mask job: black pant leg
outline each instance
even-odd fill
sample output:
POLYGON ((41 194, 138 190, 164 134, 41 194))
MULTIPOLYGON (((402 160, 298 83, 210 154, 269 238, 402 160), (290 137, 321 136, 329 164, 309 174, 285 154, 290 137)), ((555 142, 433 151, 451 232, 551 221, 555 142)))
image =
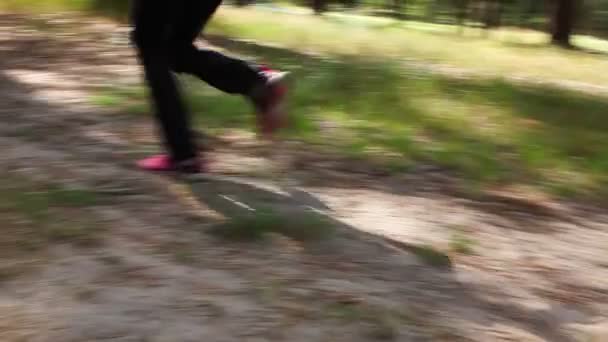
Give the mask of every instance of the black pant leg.
POLYGON ((166 144, 173 159, 177 161, 192 158, 197 154, 190 129, 189 117, 181 96, 176 79, 172 73, 173 56, 171 38, 175 29, 175 24, 180 20, 185 0, 135 0, 132 15, 134 27, 133 40, 137 47, 140 59, 156 110, 156 115, 164 136, 166 144))
POLYGON ((217 9, 222 0, 187 1, 183 16, 173 31, 171 40, 174 45, 175 58, 173 67, 176 72, 192 74, 214 87, 225 92, 235 94, 248 94, 253 87, 263 80, 255 66, 237 58, 230 57, 216 51, 205 49, 198 49, 193 43, 217 9))

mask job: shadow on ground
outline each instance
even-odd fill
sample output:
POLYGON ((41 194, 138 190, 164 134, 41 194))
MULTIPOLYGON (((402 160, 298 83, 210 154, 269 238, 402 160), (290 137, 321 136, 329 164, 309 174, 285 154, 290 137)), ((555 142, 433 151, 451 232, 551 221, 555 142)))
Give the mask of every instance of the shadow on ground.
MULTIPOLYGON (((375 245, 376 253, 410 253, 417 256, 427 267, 436 268, 438 273, 433 278, 435 283, 425 285, 427 290, 436 290, 447 296, 442 304, 430 302, 428 308, 440 306, 442 310, 451 311, 442 305, 460 306, 455 312, 461 311, 465 320, 470 319, 480 325, 495 324, 503 320, 514 323, 520 330, 548 341, 565 342, 576 341, 560 332, 560 327, 573 323, 584 323, 578 318, 566 318, 559 307, 537 310, 527 309, 501 296, 498 284, 492 289, 477 289, 474 285, 462 283, 451 274, 452 262, 447 255, 424 246, 395 241, 382 236, 363 232, 331 217, 331 211, 325 211, 327 207, 318 198, 314 202, 321 204, 316 208, 302 203, 287 194, 281 194, 236 179, 220 178, 208 178, 203 181, 189 182, 191 189, 200 202, 222 214, 230 220, 241 220, 245 216, 254 215, 261 208, 272 208, 289 218, 285 223, 298 226, 297 222, 291 221, 322 214, 322 220, 314 220, 335 228, 335 235, 320 241, 303 244, 306 253, 324 257, 331 263, 339 254, 339 259, 369 264, 367 270, 372 273, 371 269, 384 269, 387 265, 375 263, 373 254, 362 255, 361 251, 369 248, 370 244, 375 245), (494 313, 494 317, 476 316, 473 312, 478 309, 494 313), (495 295, 487 295, 488 291, 495 295)), ((458 331, 450 333, 442 332, 444 337, 457 342, 461 336, 458 331)), ((394 279, 399 279, 400 274, 393 274, 394 279)), ((435 301, 431 298, 424 298, 423 302, 427 300, 435 301)), ((403 277, 408 273, 404 270, 403 277)))

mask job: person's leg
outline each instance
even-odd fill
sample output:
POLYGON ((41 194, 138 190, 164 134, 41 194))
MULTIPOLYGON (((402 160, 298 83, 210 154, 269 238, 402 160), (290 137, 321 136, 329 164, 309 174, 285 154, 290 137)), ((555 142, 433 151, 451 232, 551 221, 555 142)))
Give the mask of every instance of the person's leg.
POLYGON ((222 0, 206 0, 204 1, 182 1, 180 10, 179 19, 171 32, 170 37, 172 56, 172 66, 174 71, 192 74, 214 87, 228 93, 243 95, 253 103, 257 116, 257 121, 261 132, 265 135, 270 135, 286 124, 286 116, 285 101, 287 90, 285 79, 286 73, 279 72, 224 55, 218 52, 206 49, 198 49, 193 43, 201 32, 220 4, 222 0))
POLYGON ((171 39, 174 53, 173 68, 176 72, 192 74, 214 87, 227 93, 249 95, 254 86, 265 83, 265 79, 254 65, 239 59, 227 56, 219 52, 207 49, 198 49, 193 43, 221 3, 221 0, 202 0, 200 1, 189 1, 184 5, 183 14, 173 30, 171 39))
POLYGON ((193 159, 196 155, 196 151, 189 125, 188 113, 181 98, 177 83, 171 70, 172 53, 170 41, 171 33, 174 28, 174 23, 179 20, 180 8, 183 4, 184 0, 135 0, 132 15, 134 27, 132 38, 137 47, 148 85, 151 92, 152 99, 156 107, 156 115, 161 127, 173 163, 193 159))

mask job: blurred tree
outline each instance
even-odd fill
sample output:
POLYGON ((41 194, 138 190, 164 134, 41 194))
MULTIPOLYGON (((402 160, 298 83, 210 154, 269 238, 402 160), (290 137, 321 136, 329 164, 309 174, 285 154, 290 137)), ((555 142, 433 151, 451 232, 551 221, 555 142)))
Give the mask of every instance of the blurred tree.
POLYGON ((517 5, 515 11, 518 12, 519 19, 517 25, 526 27, 533 26, 535 18, 542 17, 544 12, 545 2, 541 1, 523 0, 518 0, 517 5))
POLYGON ((252 3, 252 1, 248 0, 236 0, 235 3, 238 7, 243 7, 248 5, 252 3))
POLYGON ((118 18, 124 19, 128 18, 128 16, 130 5, 130 1, 120 0, 94 0, 86 2, 91 10, 118 18))
MULTIPOLYGON (((608 0, 280 0, 312 8, 316 14, 321 14, 329 10, 329 6, 335 4, 335 10, 361 7, 372 13, 394 16, 398 18, 459 25, 461 30, 467 25, 475 25, 490 29, 505 26, 524 27, 539 30, 546 30, 550 33, 553 43, 564 46, 570 46, 570 37, 574 31, 586 34, 604 37, 608 37, 608 0)), ((91 10, 121 16, 127 13, 128 0, 80 0, 90 5, 91 10)), ((250 5, 261 0, 232 0, 231 3, 238 6, 250 5)))
POLYGON ((503 1, 497 0, 485 0, 483 3, 483 24, 486 29, 496 28, 500 26, 501 22, 503 7, 503 1))
POLYGON ((461 32, 462 32, 463 27, 466 23, 467 15, 469 7, 470 1, 468 0, 453 0, 453 5, 454 3, 455 9, 456 21, 460 28, 461 32))
POLYGON ((407 1, 405 0, 392 0, 392 10, 397 18, 401 18, 405 19, 407 17, 406 13, 407 9, 407 1))
POLYGON ((575 20, 576 5, 576 0, 554 0, 553 8, 552 29, 552 42, 557 45, 568 47, 572 46, 570 40, 575 20))
POLYGON ((359 5, 359 1, 355 0, 341 0, 341 3, 345 6, 343 7, 350 8, 355 8, 359 5))
POLYGON ((323 13, 327 10, 327 1, 325 0, 312 0, 312 7, 314 11, 315 14, 319 15, 323 13))

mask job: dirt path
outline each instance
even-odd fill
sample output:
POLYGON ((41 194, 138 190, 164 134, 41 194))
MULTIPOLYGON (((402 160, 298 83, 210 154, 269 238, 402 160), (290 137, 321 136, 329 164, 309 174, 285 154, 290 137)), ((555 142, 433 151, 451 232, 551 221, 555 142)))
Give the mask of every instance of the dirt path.
POLYGON ((475 202, 452 195, 440 177, 427 172, 395 178, 380 178, 363 173, 347 174, 332 167, 332 160, 311 162, 294 174, 307 192, 290 197, 273 189, 274 182, 263 177, 245 178, 245 170, 267 175, 265 149, 250 138, 233 141, 228 137, 213 153, 214 177, 197 183, 139 173, 131 167, 132 160, 155 139, 151 123, 90 106, 88 91, 109 82, 134 82, 140 75, 119 27, 96 20, 80 19, 73 21, 50 17, 37 19, 0 15, 0 143, 3 193, 15 186, 12 176, 25 181, 25 192, 34 184, 78 185, 101 199, 72 213, 89 226, 103 226, 99 243, 87 247, 61 241, 45 244, 44 249, 26 254, 34 267, 20 268, 26 257, 12 249, 4 264, 13 263, 9 277, 3 271, 0 296, 0 340, 7 341, 430 341, 602 341, 608 339, 608 224, 608 217, 600 211, 547 201, 525 201, 498 196, 475 202), (298 216, 303 202, 320 208, 332 217, 336 232, 324 240, 300 241, 275 234, 262 242, 239 242, 220 240, 211 231, 227 219, 238 217, 240 209, 230 198, 255 206, 276 207, 298 216), (452 267, 430 265, 437 257, 429 258, 427 245, 451 255, 452 267), (457 252, 454 235, 465 236, 475 253, 457 252))

